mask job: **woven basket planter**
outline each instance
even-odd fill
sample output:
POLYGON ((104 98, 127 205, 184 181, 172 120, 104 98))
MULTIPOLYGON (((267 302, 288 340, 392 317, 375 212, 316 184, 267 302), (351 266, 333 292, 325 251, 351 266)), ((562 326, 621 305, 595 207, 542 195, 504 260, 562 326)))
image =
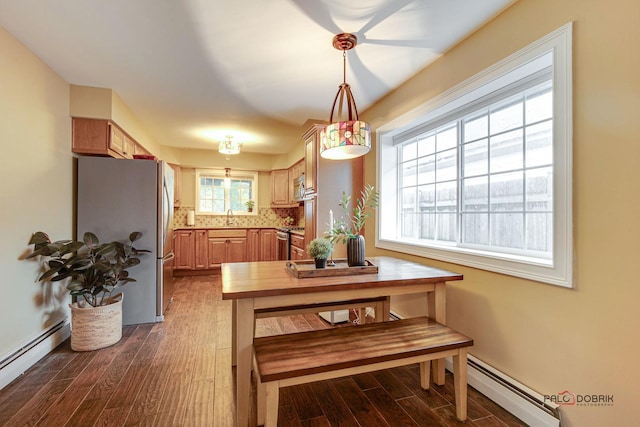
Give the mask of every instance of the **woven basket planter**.
POLYGON ((110 346, 118 342, 122 336, 122 307, 123 293, 110 298, 113 303, 97 307, 93 307, 85 303, 79 305, 78 302, 70 304, 71 312, 71 348, 75 351, 90 351, 99 349, 110 346))

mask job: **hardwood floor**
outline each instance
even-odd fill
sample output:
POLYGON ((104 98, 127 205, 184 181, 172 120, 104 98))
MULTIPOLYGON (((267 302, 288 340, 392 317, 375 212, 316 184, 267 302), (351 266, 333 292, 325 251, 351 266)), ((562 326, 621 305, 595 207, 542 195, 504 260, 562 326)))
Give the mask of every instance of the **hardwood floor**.
MULTIPOLYGON (((72 352, 68 340, 0 392, 0 426, 208 426, 221 427, 234 426, 234 392, 231 362, 231 302, 221 300, 219 276, 177 277, 174 300, 165 316, 165 322, 124 327, 122 340, 116 345, 94 352, 72 352)), ((417 364, 407 367, 287 388, 281 391, 278 425, 309 427, 332 426, 456 426, 452 378, 448 372, 445 386, 433 385, 428 392, 420 389, 417 364)), ((520 421, 470 387, 468 407, 469 417, 466 426, 525 426, 520 421)), ((301 315, 257 320, 256 335, 276 334, 331 327, 316 315, 301 315)), ((255 425, 256 416, 253 408, 250 418, 255 425)))

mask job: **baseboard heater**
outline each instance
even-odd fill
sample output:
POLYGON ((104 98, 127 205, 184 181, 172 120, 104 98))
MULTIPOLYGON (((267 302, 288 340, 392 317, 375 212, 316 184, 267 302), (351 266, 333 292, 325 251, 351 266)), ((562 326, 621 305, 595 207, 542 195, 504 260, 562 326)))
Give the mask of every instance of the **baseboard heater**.
MULTIPOLYGON (((467 366, 468 384, 525 423, 533 427, 561 427, 561 416, 558 405, 545 401, 543 396, 475 357, 469 354, 467 366)), ((397 320, 404 317, 391 311, 390 320, 397 320)), ((452 361, 449 357, 446 361, 446 367, 449 371, 453 371, 452 361)))
MULTIPOLYGON (((545 401, 543 396, 473 356, 469 354, 468 361, 468 384, 528 425, 534 427, 559 427, 561 418, 558 405, 545 401)), ((450 358, 446 360, 446 368, 452 372, 452 362, 450 358)))
POLYGON ((41 334, 25 343, 18 349, 10 353, 0 361, 0 390, 9 384, 70 336, 70 325, 68 320, 62 320, 41 333, 41 334))

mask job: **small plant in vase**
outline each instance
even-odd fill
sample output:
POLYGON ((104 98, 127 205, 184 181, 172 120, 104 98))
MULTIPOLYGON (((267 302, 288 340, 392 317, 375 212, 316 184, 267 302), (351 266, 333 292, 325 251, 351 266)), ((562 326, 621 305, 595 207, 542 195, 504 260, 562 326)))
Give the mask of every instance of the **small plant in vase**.
POLYGON ((378 207, 379 199, 379 194, 372 185, 367 184, 357 200, 352 212, 350 208, 351 195, 347 195, 343 190, 341 202, 340 200, 339 204, 347 216, 348 220, 341 219, 330 225, 331 227, 327 233, 327 237, 332 243, 341 242, 347 244, 347 261, 349 266, 366 266, 365 257, 364 237, 360 233, 366 221, 371 215, 373 210, 378 207))
POLYGON ((331 241, 327 239, 323 238, 316 238, 311 241, 307 248, 309 255, 314 258, 315 262, 316 268, 326 268, 326 262, 333 250, 333 245, 331 241))
POLYGON ((255 203, 253 200, 249 200, 245 202, 245 204, 247 208, 247 212, 253 212, 253 210, 255 203))

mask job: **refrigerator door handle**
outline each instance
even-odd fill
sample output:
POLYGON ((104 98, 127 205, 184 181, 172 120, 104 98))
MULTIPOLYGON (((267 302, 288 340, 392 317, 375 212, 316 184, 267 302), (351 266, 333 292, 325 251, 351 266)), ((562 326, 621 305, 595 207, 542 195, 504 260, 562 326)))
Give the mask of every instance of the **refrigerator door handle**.
POLYGON ((166 209, 163 220, 164 222, 162 239, 163 241, 163 247, 167 246, 166 245, 166 240, 171 223, 171 206, 169 189, 165 182, 163 177, 163 190, 165 194, 164 202, 167 204, 166 209))
POLYGON ((162 259, 163 263, 165 263, 169 261, 174 259, 175 258, 175 254, 173 251, 163 257, 162 259))

